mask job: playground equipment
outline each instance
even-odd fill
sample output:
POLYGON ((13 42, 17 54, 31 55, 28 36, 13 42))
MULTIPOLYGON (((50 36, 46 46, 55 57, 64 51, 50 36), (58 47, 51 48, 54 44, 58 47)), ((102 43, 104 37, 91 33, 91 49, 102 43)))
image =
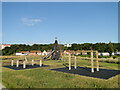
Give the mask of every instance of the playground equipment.
MULTIPOLYGON (((97 71, 99 71, 99 67, 98 56, 98 51, 95 51, 91 50, 89 51, 78 51, 81 53, 86 52, 90 52, 91 54, 91 72, 94 72, 94 68, 93 57, 93 52, 96 53, 96 63, 97 71)), ((71 53, 69 53, 69 70, 71 70, 71 53)), ((77 67, 76 56, 74 56, 74 67, 76 70, 77 67)), ((76 53, 76 52, 75 51, 75 53, 76 53)))
POLYGON ((44 59, 49 58, 47 57, 51 56, 51 59, 54 60, 59 60, 60 58, 60 49, 58 44, 57 37, 55 39, 54 47, 53 51, 49 53, 46 57, 42 58, 44 59))
POLYGON ((43 58, 46 59, 47 58, 54 53, 54 50, 51 52, 45 57, 43 58))
MULTIPOLYGON (((32 60, 31 62, 27 60, 26 56, 25 55, 25 60, 14 60, 16 61, 11 60, 11 66, 14 66, 14 63, 16 63, 16 67, 19 67, 19 64, 23 64, 23 68, 26 68, 26 64, 27 66, 28 64, 34 66, 35 62, 35 60, 32 60)), ((42 60, 39 60, 40 68, 42 65, 42 60)), ((36 61, 38 61, 37 59, 36 61)))

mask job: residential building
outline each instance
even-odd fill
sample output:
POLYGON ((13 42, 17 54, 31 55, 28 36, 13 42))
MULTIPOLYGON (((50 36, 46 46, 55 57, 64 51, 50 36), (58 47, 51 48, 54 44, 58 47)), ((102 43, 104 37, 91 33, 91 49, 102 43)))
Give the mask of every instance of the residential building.
POLYGON ((30 50, 29 55, 37 55, 37 51, 31 51, 30 50))
POLYGON ((29 55, 29 51, 19 51, 21 52, 17 52, 16 55, 29 55))
POLYGON ((0 50, 4 49, 6 47, 11 47, 11 44, 0 44, 0 50))
POLYGON ((87 55, 87 52, 82 52, 82 55, 87 55))
POLYGON ((72 52, 70 50, 66 50, 65 49, 64 54, 68 55, 70 53, 68 52, 72 52))
POLYGON ((41 51, 37 51, 37 55, 42 55, 42 52, 41 51))
POLYGON ((116 52, 115 55, 120 55, 120 52, 116 52))
POLYGON ((42 53, 43 56, 48 54, 47 53, 45 50, 44 50, 42 53))

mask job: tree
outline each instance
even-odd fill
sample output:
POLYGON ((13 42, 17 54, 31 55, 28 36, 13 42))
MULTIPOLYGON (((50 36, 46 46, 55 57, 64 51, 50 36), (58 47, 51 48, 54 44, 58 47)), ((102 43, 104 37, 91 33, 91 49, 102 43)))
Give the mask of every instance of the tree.
POLYGON ((108 47, 108 51, 111 57, 113 50, 113 46, 111 42, 109 42, 108 47))

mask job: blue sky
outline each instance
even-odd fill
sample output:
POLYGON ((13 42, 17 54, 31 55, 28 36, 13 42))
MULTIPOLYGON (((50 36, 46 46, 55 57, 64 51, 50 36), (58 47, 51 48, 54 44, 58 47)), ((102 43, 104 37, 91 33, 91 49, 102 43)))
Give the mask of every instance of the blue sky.
POLYGON ((69 2, 60 3, 54 2, 50 3, 45 3, 41 2, 37 3, 36 2, 26 3, 17 3, 9 2, 5 3, 4 1, 2 8, 2 43, 8 43, 12 44, 17 43, 22 43, 31 44, 36 43, 45 44, 54 43, 54 38, 58 36, 58 41, 61 43, 68 43, 66 42, 73 43, 91 43, 104 42, 108 43, 110 41, 117 43, 118 41, 118 3, 116 2, 110 2, 112 3, 107 2, 99 3, 92 2, 88 2, 82 3, 84 2, 74 3, 75 2, 67 3, 69 2))

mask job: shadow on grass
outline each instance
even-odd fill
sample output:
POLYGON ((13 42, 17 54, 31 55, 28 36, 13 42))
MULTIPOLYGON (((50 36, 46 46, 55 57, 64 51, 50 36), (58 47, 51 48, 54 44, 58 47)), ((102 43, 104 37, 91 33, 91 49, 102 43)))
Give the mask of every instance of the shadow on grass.
POLYGON ((93 73, 91 72, 91 68, 85 67, 79 67, 78 65, 77 70, 76 68, 75 70, 73 66, 71 70, 68 70, 68 68, 63 68, 49 69, 51 70, 63 72, 67 73, 76 74, 84 76, 92 77, 97 78, 104 79, 108 79, 119 74, 120 74, 120 70, 114 70, 104 69, 100 69, 100 71, 96 71, 96 68, 95 70, 94 68, 95 72, 93 73))
POLYGON ((4 67, 16 70, 20 70, 29 69, 36 68, 47 67, 51 67, 49 65, 45 65, 41 64, 43 65, 41 66, 37 64, 32 65, 34 66, 30 65, 26 65, 26 69, 25 67, 24 69, 22 64, 20 64, 19 67, 16 67, 16 65, 10 66, 12 65, 2 66, 4 67))

